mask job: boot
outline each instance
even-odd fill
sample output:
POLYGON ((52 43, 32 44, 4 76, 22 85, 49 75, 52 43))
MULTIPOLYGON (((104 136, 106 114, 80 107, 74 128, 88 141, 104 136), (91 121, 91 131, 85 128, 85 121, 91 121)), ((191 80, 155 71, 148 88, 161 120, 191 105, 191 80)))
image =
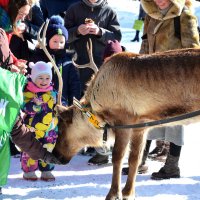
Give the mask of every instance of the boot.
POLYGON ((129 167, 126 167, 122 168, 122 175, 128 175, 129 169, 129 167))
MULTIPOLYGON (((148 170, 148 166, 144 164, 142 165, 143 164, 139 165, 138 170, 138 174, 145 174, 148 170)), ((129 171, 129 167, 126 167, 122 168, 122 175, 128 175, 129 171)))
POLYGON ((150 158, 153 160, 156 161, 165 162, 168 154, 169 153, 167 149, 165 147, 164 149, 163 147, 162 152, 159 153, 155 156, 150 158))
POLYGON ((109 163, 109 156, 107 155, 101 155, 97 153, 97 154, 88 160, 88 165, 101 165, 109 163))
MULTIPOLYGON (((138 168, 138 174, 145 174, 148 170, 148 166, 146 165, 146 161, 148 154, 151 143, 152 142, 148 140, 146 144, 146 146, 143 153, 142 161, 138 168)), ((122 175, 128 175, 129 169, 129 167, 124 167, 126 168, 122 168, 122 175)))
POLYGON ((91 147, 87 147, 89 148, 83 149, 83 151, 81 153, 82 155, 87 156, 93 156, 97 153, 96 152, 95 148, 91 147))
POLYGON ((169 154, 166 161, 165 165, 158 171, 160 172, 156 172, 152 173, 151 178, 151 179, 156 180, 168 179, 173 178, 180 178, 180 170, 178 166, 179 156, 177 157, 173 156, 169 154))
POLYGON ((27 180, 28 181, 37 181, 38 179, 38 178, 35 173, 35 171, 31 172, 24 172, 23 175, 23 179, 27 180))
POLYGON ((130 41, 132 42, 139 42, 139 32, 141 32, 137 30, 136 33, 135 37, 133 37, 135 38, 130 41))
POLYGON ((48 182, 53 181, 55 181, 55 177, 54 176, 51 172, 52 171, 42 171, 41 174, 41 180, 48 182))
POLYGON ((150 157, 154 156, 156 153, 156 155, 160 153, 162 150, 162 148, 156 146, 149 154, 149 158, 150 157), (151 156, 151 155, 152 155, 153 156, 151 156))
POLYGON ((160 140, 156 140, 156 147, 149 153, 148 157, 152 159, 153 158, 157 157, 158 154, 162 153, 164 146, 164 141, 160 140))

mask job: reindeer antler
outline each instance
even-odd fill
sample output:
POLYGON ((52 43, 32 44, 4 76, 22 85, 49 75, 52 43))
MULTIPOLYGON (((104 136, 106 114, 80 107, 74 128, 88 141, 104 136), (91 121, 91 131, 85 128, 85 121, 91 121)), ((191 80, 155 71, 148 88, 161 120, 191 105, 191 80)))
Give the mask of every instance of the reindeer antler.
POLYGON ((96 73, 97 73, 99 69, 98 68, 95 63, 93 59, 92 46, 92 42, 90 38, 89 39, 89 44, 87 41, 87 50, 90 62, 89 60, 89 63, 81 65, 76 64, 73 56, 72 61, 72 62, 75 67, 80 68, 86 68, 86 67, 90 68, 96 73))
POLYGON ((46 33, 49 22, 48 18, 45 23, 43 23, 39 30, 37 38, 37 42, 38 41, 40 46, 43 50, 51 62, 55 70, 58 77, 59 84, 58 93, 58 105, 62 105, 61 99, 62 95, 62 93, 63 83, 61 75, 57 66, 54 60, 50 54, 49 53, 46 47, 46 33), (44 27, 43 35, 42 36, 42 40, 40 37, 41 32, 43 28, 44 27), (45 28, 44 25, 45 24, 45 28))

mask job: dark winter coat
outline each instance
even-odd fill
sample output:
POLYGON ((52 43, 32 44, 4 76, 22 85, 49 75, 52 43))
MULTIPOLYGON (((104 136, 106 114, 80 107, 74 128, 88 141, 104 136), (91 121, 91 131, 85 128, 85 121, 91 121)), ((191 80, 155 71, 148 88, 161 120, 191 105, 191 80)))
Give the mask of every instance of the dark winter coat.
POLYGON ((67 10, 70 5, 76 2, 81 1, 79 0, 40 0, 40 6, 42 10, 45 21, 48 17, 49 18, 53 15, 59 15, 64 16, 64 12, 67 10))
POLYGON ((23 31, 23 36, 24 40, 23 40, 19 37, 13 34, 10 40, 10 48, 13 54, 19 59, 29 60, 32 55, 34 47, 33 39, 34 40, 38 39, 37 38, 37 34, 40 27, 44 22, 43 15, 41 10, 39 4, 35 4, 31 9, 31 10, 29 14, 25 20, 26 28, 24 32, 23 31))
POLYGON ((144 19, 146 15, 146 14, 144 10, 141 5, 140 3, 139 11, 138 20, 143 20, 144 22, 144 19))
MULTIPOLYGON (((75 63, 81 64, 85 64, 89 62, 89 60, 86 45, 90 37, 93 45, 93 55, 94 61, 99 68, 103 62, 103 56, 106 43, 109 40, 115 40, 121 41, 122 33, 121 35, 120 27, 116 12, 108 5, 107 0, 99 0, 97 5, 93 6, 86 4, 84 0, 72 5, 67 11, 65 17, 65 26, 68 30, 69 34, 69 38, 68 40, 69 44, 76 52, 78 57, 75 63), (98 25, 101 30, 102 34, 101 36, 91 35, 90 34, 86 35, 78 35, 77 30, 80 25, 85 23, 85 18, 90 18, 98 25)), ((85 88, 85 84, 90 78, 93 71, 90 69, 80 69, 80 76, 82 88, 83 91, 85 88)))
MULTIPOLYGON (((80 99, 80 81, 77 69, 74 66, 71 61, 71 54, 67 53, 66 52, 64 49, 60 51, 56 54, 50 50, 48 49, 51 54, 55 60, 56 64, 57 65, 62 76, 63 82, 63 87, 62 96, 64 101, 67 102, 68 105, 71 105, 73 102, 73 97, 75 97, 78 99, 80 99)), ((30 60, 31 61, 35 63, 35 62, 40 61, 49 62, 49 60, 43 51, 44 50, 38 49, 36 49, 36 51, 30 60)), ((57 90, 58 90, 58 78, 55 72, 53 74, 53 79, 54 89, 57 90)))

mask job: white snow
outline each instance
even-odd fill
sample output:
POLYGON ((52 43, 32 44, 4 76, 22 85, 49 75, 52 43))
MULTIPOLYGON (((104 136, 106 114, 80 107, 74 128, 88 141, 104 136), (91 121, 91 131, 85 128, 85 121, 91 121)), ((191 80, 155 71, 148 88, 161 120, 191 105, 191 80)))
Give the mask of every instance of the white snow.
MULTIPOLYGON (((29 182, 22 179, 22 172, 20 168, 20 163, 19 158, 12 157, 10 171, 7 185, 3 187, 3 195, 0 196, 0 199, 9 200, 18 200, 32 199, 42 200, 46 199, 51 200, 55 199, 64 200, 103 200, 108 192, 110 187, 112 174, 112 165, 96 166, 91 166, 87 165, 87 161, 91 157, 87 156, 76 155, 67 166, 56 166, 53 172, 56 178, 55 182, 44 182, 40 180, 33 182, 29 182)), ((159 170, 163 163, 148 160, 149 170, 147 174, 137 176, 136 185, 136 200, 200 200, 200 124, 194 124, 186 127, 185 134, 185 145, 183 146, 180 160, 181 178, 179 179, 174 179, 158 181, 152 180, 150 178, 151 173, 159 170)), ((134 21, 137 17, 139 8, 139 2, 130 0, 109 0, 110 5, 117 11, 121 25, 123 34, 122 44, 130 51, 138 52, 140 43, 134 43, 129 41, 134 37, 134 31, 132 27, 134 21)), ((200 9, 199 4, 195 3, 195 10, 196 14, 200 15, 200 9)), ((122 186, 125 184, 126 176, 122 176, 122 186)), ((127 166, 126 158, 124 166, 127 166)), ((38 177, 40 174, 38 171, 37 173, 38 177)))

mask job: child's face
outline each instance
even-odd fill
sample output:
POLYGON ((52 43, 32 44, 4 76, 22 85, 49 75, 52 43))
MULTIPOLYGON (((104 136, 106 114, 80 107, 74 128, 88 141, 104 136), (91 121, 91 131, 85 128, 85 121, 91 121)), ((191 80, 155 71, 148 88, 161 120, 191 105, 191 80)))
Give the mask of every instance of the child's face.
POLYGON ((50 76, 47 74, 43 74, 39 75, 35 80, 35 83, 38 88, 45 89, 50 86, 51 80, 50 76))
POLYGON ((59 35, 57 34, 53 36, 49 41, 49 45, 50 49, 53 49, 55 50, 58 49, 56 50, 60 49, 64 49, 65 45, 65 37, 63 35, 59 35))

